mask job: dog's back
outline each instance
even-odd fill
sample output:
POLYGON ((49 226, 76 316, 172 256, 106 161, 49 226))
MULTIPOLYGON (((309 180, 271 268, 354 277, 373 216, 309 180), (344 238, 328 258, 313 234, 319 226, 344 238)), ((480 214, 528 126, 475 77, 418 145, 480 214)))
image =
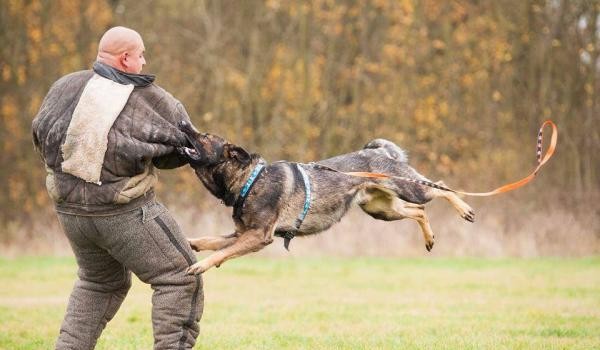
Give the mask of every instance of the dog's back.
MULTIPOLYGON (((382 139, 374 139, 366 144, 362 150, 338 156, 320 161, 318 163, 344 172, 357 171, 366 171, 387 174, 400 177, 405 177, 422 180, 429 180, 413 169, 408 163, 408 157, 405 151, 394 143, 388 140, 382 139)), ((412 203, 421 204, 428 202, 431 198, 426 195, 426 189, 419 185, 398 179, 386 180, 387 186, 395 191, 399 198, 412 203)))
POLYGON ((318 163, 329 166, 346 164, 346 167, 351 166, 353 171, 372 171, 376 169, 380 169, 387 165, 395 168, 397 164, 409 162, 406 152, 394 143, 388 140, 382 139, 374 139, 366 144, 361 150, 318 161, 318 163))
POLYGON ((384 152, 389 157, 397 161, 407 163, 408 159, 406 152, 394 143, 390 141, 383 139, 374 139, 366 144, 363 148, 365 150, 373 150, 380 153, 384 152))

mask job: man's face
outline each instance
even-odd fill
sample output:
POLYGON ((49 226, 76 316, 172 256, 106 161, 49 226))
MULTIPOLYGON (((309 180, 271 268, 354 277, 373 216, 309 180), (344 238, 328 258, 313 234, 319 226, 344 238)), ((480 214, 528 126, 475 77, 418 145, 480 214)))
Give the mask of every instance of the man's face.
POLYGON ((143 67, 146 63, 145 59, 144 54, 145 49, 143 43, 141 43, 135 47, 135 48, 124 53, 123 61, 123 65, 125 68, 125 72, 130 73, 138 74, 142 72, 143 67))

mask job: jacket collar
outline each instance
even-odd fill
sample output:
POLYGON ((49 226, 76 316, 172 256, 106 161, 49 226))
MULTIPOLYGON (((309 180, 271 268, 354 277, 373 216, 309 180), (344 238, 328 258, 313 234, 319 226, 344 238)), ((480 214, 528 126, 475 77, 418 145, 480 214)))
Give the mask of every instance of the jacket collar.
POLYGON ((96 61, 93 65, 93 71, 103 77, 124 85, 132 84, 136 87, 144 87, 149 85, 153 83, 156 77, 153 75, 136 74, 124 72, 106 64, 96 61))

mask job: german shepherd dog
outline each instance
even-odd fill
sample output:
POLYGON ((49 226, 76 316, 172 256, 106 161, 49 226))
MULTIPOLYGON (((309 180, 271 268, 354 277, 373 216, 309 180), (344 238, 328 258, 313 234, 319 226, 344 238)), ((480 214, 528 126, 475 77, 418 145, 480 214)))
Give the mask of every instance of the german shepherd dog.
MULTIPOLYGON (((223 201, 225 205, 234 207, 235 233, 219 236, 211 236, 189 239, 190 246, 196 251, 211 250, 216 252, 188 268, 188 274, 200 274, 215 266, 219 267, 226 260, 257 251, 272 243, 274 235, 284 237, 286 249, 291 237, 310 235, 326 230, 341 219, 352 204, 356 204, 366 213, 376 219, 391 221, 409 218, 417 221, 423 233, 426 248, 429 252, 434 244, 434 236, 424 209, 424 204, 437 197, 442 197, 449 201, 464 219, 474 222, 474 211, 454 193, 395 178, 383 179, 351 176, 342 172, 360 171, 373 172, 430 182, 408 165, 406 153, 392 142, 382 139, 376 139, 366 144, 362 150, 307 164, 301 164, 282 161, 268 164, 257 154, 251 154, 239 146, 230 143, 216 135, 200 133, 189 123, 183 122, 178 126, 186 135, 193 148, 184 147, 179 149, 180 154, 187 158, 199 179, 212 194, 223 201), (259 164, 265 164, 258 176, 255 170, 259 164), (306 215, 303 221, 298 219, 300 212, 306 215), (245 197, 240 199, 242 190, 247 190, 245 197), (248 178, 256 177, 250 185, 248 178)), ((443 182, 436 182, 440 186, 444 186, 443 182)))

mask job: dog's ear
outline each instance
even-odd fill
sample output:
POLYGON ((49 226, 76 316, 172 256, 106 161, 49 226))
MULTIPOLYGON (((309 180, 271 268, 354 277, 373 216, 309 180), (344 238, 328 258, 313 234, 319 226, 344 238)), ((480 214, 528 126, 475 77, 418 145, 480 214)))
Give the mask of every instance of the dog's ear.
POLYGON ((242 147, 230 144, 226 144, 224 148, 224 154, 226 158, 236 159, 237 160, 245 164, 251 161, 251 155, 244 149, 242 147))

